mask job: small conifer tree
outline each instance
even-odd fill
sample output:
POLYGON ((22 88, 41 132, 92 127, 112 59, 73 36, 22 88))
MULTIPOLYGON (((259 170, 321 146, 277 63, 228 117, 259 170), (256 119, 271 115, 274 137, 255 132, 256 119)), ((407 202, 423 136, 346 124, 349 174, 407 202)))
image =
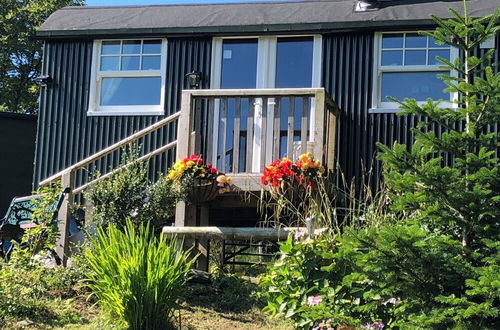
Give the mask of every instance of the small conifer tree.
POLYGON ((496 329, 500 326, 500 153, 500 75, 498 68, 498 53, 493 49, 480 51, 480 44, 491 37, 498 39, 500 8, 493 14, 482 18, 470 18, 464 1, 464 16, 452 10, 453 18, 446 20, 432 16, 438 27, 434 32, 420 32, 435 39, 439 43, 458 48, 461 56, 452 62, 442 58, 437 58, 448 71, 459 73, 454 75, 440 75, 447 87, 444 91, 457 94, 453 107, 443 107, 439 101, 428 100, 423 104, 411 99, 397 100, 402 110, 401 115, 411 115, 423 118, 413 130, 415 142, 410 147, 395 142, 392 148, 379 144, 381 151, 379 158, 384 164, 384 177, 390 193, 391 205, 402 217, 409 228, 419 228, 427 237, 412 237, 411 230, 397 236, 392 252, 395 263, 403 259, 401 242, 409 243, 408 248, 416 253, 402 272, 398 265, 392 266, 385 260, 384 269, 396 268, 395 277, 401 279, 405 269, 419 269, 428 286, 436 286, 420 306, 427 306, 427 312, 422 308, 410 313, 410 297, 396 310, 405 322, 409 320, 426 328, 453 328, 496 329), (432 274, 432 263, 441 265, 442 274, 432 274))
POLYGON ((427 119, 420 122, 414 130, 415 142, 409 149, 404 145, 396 143, 390 148, 382 144, 377 145, 382 151, 379 156, 384 165, 384 177, 391 192, 394 207, 407 215, 415 216, 430 229, 460 236, 465 251, 473 251, 480 240, 499 233, 500 205, 500 133, 493 127, 500 124, 500 73, 496 72, 498 63, 494 63, 495 49, 490 49, 481 57, 476 55, 480 44, 489 38, 494 38, 499 30, 500 7, 493 15, 476 19, 468 16, 464 0, 464 17, 451 8, 454 18, 447 20, 432 16, 438 27, 434 32, 420 32, 433 38, 439 43, 458 48, 461 54, 453 63, 443 58, 437 58, 449 72, 458 72, 458 77, 450 75, 440 75, 447 87, 444 91, 458 94, 458 99, 453 100, 456 107, 443 107, 439 101, 428 100, 424 105, 413 99, 397 100, 402 110, 401 115, 423 116, 427 119), (444 160, 445 154, 448 159, 448 165, 444 160))

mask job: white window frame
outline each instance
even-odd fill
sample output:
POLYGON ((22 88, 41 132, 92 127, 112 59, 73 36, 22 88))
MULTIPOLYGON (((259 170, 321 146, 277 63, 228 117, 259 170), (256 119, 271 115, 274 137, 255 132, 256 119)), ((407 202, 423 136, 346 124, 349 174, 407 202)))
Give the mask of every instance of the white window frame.
POLYGON ((94 40, 93 47, 92 57, 91 80, 89 96, 89 106, 87 116, 115 116, 138 115, 164 115, 165 97, 166 75, 167 49, 167 40, 164 38, 128 38, 124 39, 110 39, 94 40), (161 53, 160 60, 161 62, 159 70, 138 70, 116 71, 99 71, 101 59, 101 46, 103 41, 126 41, 129 40, 161 40, 161 53), (135 105, 113 106, 100 106, 100 91, 102 79, 111 77, 161 77, 160 105, 135 105))
MULTIPOLYGON (((402 111, 401 110, 398 103, 381 100, 381 85, 382 73, 387 72, 418 72, 441 71, 446 74, 449 70, 443 69, 441 64, 435 65, 411 65, 389 66, 381 66, 382 36, 389 34, 416 33, 418 31, 391 31, 389 32, 375 32, 374 39, 374 60, 372 82, 372 108, 368 111, 371 113, 390 113, 402 111)), ((457 108, 457 104, 452 101, 458 98, 458 93, 450 93, 450 100, 444 100, 439 104, 443 107, 457 108)), ((450 47, 450 62, 453 62, 458 56, 458 49, 454 47, 450 47)), ((452 70, 450 76, 458 77, 458 73, 454 70, 452 70)), ((427 101, 419 101, 418 104, 423 104, 427 101)), ((428 50, 428 46, 424 49, 428 50)), ((445 87, 443 83, 443 90, 445 87)))

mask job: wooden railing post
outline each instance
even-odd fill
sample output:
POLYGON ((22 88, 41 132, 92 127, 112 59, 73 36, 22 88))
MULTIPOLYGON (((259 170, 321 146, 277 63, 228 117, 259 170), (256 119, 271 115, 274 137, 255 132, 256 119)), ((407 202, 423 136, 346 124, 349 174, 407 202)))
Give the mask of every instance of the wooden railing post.
POLYGON ((322 89, 315 92, 315 101, 314 118, 310 118, 314 121, 313 131, 312 134, 314 143, 313 154, 316 159, 320 159, 324 164, 324 152, 323 148, 324 144, 325 124, 325 91, 322 89))
POLYGON ((63 190, 67 190, 63 201, 58 214, 58 228, 59 236, 56 242, 56 252, 60 259, 63 266, 66 266, 68 258, 69 252, 69 229, 71 217, 71 207, 74 201, 74 195, 73 190, 75 187, 75 171, 70 170, 62 174, 61 179, 61 185, 63 190))

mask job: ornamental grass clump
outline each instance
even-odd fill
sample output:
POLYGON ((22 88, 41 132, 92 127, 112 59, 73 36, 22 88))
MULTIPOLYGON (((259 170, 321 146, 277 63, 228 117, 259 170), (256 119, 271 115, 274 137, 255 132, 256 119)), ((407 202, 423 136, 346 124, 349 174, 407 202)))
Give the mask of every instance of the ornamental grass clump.
POLYGON ((156 237, 148 224, 141 224, 137 230, 129 219, 122 231, 115 226, 110 224, 106 229, 98 228, 96 237, 90 238, 91 243, 89 248, 85 251, 84 256, 91 270, 88 275, 87 285, 95 296, 105 312, 118 321, 118 325, 131 329, 165 329, 172 328, 171 321, 177 300, 181 295, 194 259, 187 261, 191 251, 181 252, 177 250, 177 242, 175 238, 168 242, 164 236, 156 237))

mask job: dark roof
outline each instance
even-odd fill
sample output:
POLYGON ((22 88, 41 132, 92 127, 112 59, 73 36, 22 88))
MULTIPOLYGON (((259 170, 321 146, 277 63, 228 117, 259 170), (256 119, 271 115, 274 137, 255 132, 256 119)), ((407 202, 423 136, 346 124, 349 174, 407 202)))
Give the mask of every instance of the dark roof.
MULTIPOLYGON (((430 24, 429 13, 442 17, 450 17, 448 8, 452 7, 462 12, 462 0, 395 0, 381 2, 381 9, 364 12, 354 12, 354 0, 310 1, 234 3, 215 4, 168 5, 146 6, 97 7, 65 7, 52 14, 41 27, 38 33, 39 37, 92 36, 134 34, 179 34, 202 33, 215 34, 265 32, 283 32, 349 29, 417 25, 430 24)), ((499 0, 468 0, 469 15, 477 17, 492 13, 500 4, 499 0)))

